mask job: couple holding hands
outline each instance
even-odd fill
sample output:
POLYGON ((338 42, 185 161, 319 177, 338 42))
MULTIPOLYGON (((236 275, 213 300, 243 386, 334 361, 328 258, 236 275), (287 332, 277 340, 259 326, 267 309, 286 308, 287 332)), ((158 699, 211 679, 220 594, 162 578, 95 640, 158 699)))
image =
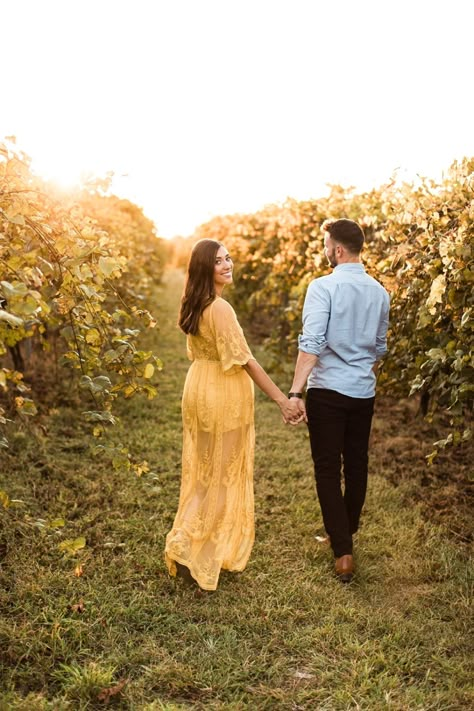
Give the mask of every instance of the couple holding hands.
POLYGON ((369 437, 374 406, 377 367, 386 350, 390 297, 380 283, 366 273, 359 257, 364 243, 363 229, 355 222, 345 218, 323 222, 324 250, 333 273, 313 280, 309 285, 303 309, 303 328, 298 340, 298 354, 293 382, 287 396, 280 390, 253 357, 232 306, 221 297, 225 286, 232 283, 233 262, 224 245, 210 238, 199 241, 192 249, 178 323, 187 337, 187 353, 192 362, 185 381, 182 403, 183 432, 182 473, 178 510, 172 528, 166 538, 165 559, 170 574, 191 578, 204 590, 216 590, 221 569, 241 572, 246 566, 254 541, 254 494, 253 490, 254 432, 254 383, 279 406, 285 423, 307 422, 316 481, 316 487, 326 533, 335 557, 335 574, 344 583, 352 581, 354 571, 352 535, 357 531, 367 487, 369 437), (306 388, 306 404, 302 396, 306 388))

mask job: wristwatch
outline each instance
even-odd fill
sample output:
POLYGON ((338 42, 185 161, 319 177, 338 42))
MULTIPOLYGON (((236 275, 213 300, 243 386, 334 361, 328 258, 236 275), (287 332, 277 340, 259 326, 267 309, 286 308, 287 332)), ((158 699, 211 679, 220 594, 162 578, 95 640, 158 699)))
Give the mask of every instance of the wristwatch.
POLYGON ((294 392, 289 392, 288 394, 288 398, 297 398, 301 399, 303 398, 303 394, 302 393, 294 392))

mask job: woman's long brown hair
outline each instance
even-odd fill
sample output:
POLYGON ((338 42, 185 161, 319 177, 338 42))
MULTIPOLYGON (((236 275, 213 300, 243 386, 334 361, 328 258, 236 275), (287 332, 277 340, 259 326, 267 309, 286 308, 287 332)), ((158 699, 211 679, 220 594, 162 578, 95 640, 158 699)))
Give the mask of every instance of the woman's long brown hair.
POLYGON ((197 335, 199 328, 199 321, 204 310, 216 297, 214 278, 215 261, 216 255, 222 244, 216 240, 208 239, 202 239, 196 243, 192 251, 188 266, 186 282, 181 304, 178 321, 178 325, 185 334, 197 335))

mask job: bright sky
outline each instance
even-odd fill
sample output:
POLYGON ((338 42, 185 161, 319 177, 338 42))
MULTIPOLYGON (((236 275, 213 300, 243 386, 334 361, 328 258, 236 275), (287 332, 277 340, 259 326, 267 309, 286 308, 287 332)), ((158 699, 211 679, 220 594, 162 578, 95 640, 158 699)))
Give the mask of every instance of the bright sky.
POLYGON ((187 235, 213 215, 254 210, 290 196, 299 199, 323 196, 329 182, 366 189, 386 182, 397 167, 407 179, 418 173, 438 178, 454 159, 474 154, 472 70, 472 13, 470 0, 205 0, 16 0, 2 3, 0 47, 2 74, 0 101, 0 137, 15 134, 20 148, 32 157, 37 172, 70 183, 84 172, 116 172, 115 192, 141 205, 163 236, 187 235))

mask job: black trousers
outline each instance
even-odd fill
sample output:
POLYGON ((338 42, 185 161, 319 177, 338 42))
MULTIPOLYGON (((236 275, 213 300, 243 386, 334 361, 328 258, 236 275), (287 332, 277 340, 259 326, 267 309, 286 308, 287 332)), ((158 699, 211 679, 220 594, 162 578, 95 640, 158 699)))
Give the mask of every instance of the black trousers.
POLYGON ((352 536, 358 529, 360 516, 366 496, 368 469, 368 446, 375 398, 363 399, 349 397, 333 390, 310 388, 307 392, 306 404, 312 455, 315 468, 316 486, 326 532, 330 537, 333 550, 336 557, 352 553, 352 536), (344 494, 342 490, 341 472, 341 464, 343 464, 344 494))

